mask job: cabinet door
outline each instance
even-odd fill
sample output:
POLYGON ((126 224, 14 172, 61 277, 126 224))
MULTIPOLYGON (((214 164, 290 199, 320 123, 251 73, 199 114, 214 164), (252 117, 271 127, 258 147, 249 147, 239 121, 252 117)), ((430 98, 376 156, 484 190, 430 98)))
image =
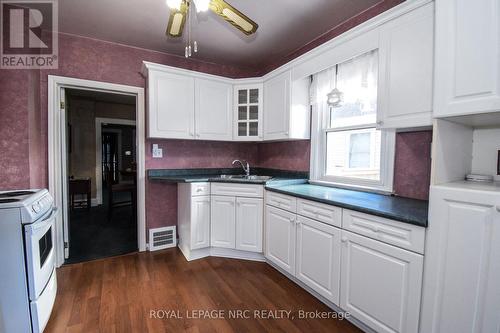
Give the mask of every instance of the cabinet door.
POLYGON ((432 187, 426 245, 426 258, 424 274, 421 333, 456 332, 498 332, 500 327, 500 214, 498 210, 500 199, 498 192, 490 190, 486 193, 475 190, 463 190, 432 187))
POLYGON ((435 35, 436 41, 435 64, 435 98, 434 115, 438 117, 497 111, 500 110, 500 42, 500 13, 498 0, 465 1, 451 0, 436 1, 436 24, 435 35))
POLYGON ((340 268, 341 230, 326 224, 309 219, 304 217, 298 216, 297 239, 297 258, 296 277, 324 297, 335 304, 339 306, 340 276, 340 268))
POLYGON ((199 196, 197 197, 192 197, 191 202, 191 250, 208 247, 210 246, 210 196, 199 196))
POLYGON ((263 224, 263 199, 249 198, 236 198, 236 249, 241 250, 255 252, 262 252, 263 224))
POLYGON ((432 126, 433 68, 434 6, 433 2, 402 16, 382 26, 380 34, 379 61, 379 79, 378 112, 379 128, 397 128, 427 126, 432 126))
POLYGON ((270 140, 285 139, 289 137, 289 126, 290 104, 291 71, 288 71, 273 78, 272 78, 264 83, 264 94, 265 98, 264 105, 264 140, 270 140))
POLYGON ((342 249, 341 296, 340 307, 368 326, 378 332, 403 332, 412 333, 418 331, 423 263, 423 256, 409 251, 345 231, 342 231, 342 249))
POLYGON ((211 246, 216 247, 231 248, 235 248, 235 203, 236 199, 235 197, 219 196, 211 196, 211 246))
POLYGON ((262 140, 262 110, 263 106, 262 99, 263 84, 256 84, 254 85, 239 85, 234 87, 234 101, 235 109, 234 136, 235 140, 242 141, 258 141, 262 140))
POLYGON ((160 138, 194 139, 194 79, 188 76, 150 70, 149 75, 149 85, 148 114, 149 124, 148 129, 149 137, 160 138))
POLYGON ((197 139, 208 140, 215 140, 228 141, 232 140, 232 85, 227 83, 203 79, 195 79, 195 131, 197 139))
POLYGON ((266 238, 265 255, 267 259, 271 261, 285 271, 293 275, 295 274, 296 238, 296 224, 295 226, 296 215, 292 213, 276 208, 270 206, 266 206, 265 222, 266 226, 266 238))

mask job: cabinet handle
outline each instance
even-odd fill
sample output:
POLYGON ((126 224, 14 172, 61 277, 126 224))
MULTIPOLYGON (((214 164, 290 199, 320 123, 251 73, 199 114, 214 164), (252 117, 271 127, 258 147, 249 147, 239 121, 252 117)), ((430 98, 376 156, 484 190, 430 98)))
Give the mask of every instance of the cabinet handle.
POLYGON ((381 126, 385 123, 384 122, 380 120, 381 121, 377 121, 377 125, 381 126))
POLYGON ((496 208, 497 212, 500 212, 500 205, 497 205, 496 208))
POLYGON ((295 218, 293 217, 288 220, 292 223, 296 222, 295 221, 295 218))
POLYGON ((194 133, 192 132, 189 133, 190 136, 194 136, 194 133))
POLYGON ((348 241, 347 236, 346 238, 345 236, 341 238, 341 242, 346 243, 348 241))

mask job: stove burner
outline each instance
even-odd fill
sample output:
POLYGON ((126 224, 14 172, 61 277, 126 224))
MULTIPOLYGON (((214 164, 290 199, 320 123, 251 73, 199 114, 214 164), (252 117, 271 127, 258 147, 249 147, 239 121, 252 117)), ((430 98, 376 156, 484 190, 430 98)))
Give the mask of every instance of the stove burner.
POLYGON ((5 203, 10 203, 20 201, 19 199, 0 199, 0 204, 5 203))
MULTIPOLYGON (((26 195, 35 193, 35 191, 13 191, 9 192, 3 193, 0 194, 0 198, 12 197, 26 195)), ((17 199, 16 201, 18 201, 17 199)))

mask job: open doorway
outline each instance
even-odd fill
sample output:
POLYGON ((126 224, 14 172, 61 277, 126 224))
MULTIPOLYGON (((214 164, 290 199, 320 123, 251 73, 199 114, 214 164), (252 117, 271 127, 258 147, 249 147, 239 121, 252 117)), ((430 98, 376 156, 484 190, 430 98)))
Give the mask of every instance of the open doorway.
POLYGON ((138 251, 137 222, 137 168, 136 125, 136 100, 134 96, 87 90, 65 89, 67 127, 66 132, 67 207, 69 242, 69 255, 64 263, 75 263, 138 251))

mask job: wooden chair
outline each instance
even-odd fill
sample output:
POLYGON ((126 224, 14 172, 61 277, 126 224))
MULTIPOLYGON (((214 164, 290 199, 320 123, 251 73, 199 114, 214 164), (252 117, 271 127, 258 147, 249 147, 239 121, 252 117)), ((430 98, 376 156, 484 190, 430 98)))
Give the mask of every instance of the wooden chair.
POLYGON ((73 211, 75 207, 75 195, 86 195, 86 201, 81 201, 77 202, 79 207, 83 207, 83 205, 86 205, 86 208, 89 209, 91 208, 91 178, 77 178, 79 179, 70 178, 69 182, 69 186, 70 206, 73 211))
POLYGON ((137 195, 137 191, 136 180, 131 184, 113 184, 113 173, 110 168, 106 168, 106 181, 108 192, 108 219, 112 219, 113 208, 125 206, 132 205, 135 217, 137 195), (114 202, 114 194, 121 192, 127 192, 131 194, 131 200, 121 201, 114 202))

